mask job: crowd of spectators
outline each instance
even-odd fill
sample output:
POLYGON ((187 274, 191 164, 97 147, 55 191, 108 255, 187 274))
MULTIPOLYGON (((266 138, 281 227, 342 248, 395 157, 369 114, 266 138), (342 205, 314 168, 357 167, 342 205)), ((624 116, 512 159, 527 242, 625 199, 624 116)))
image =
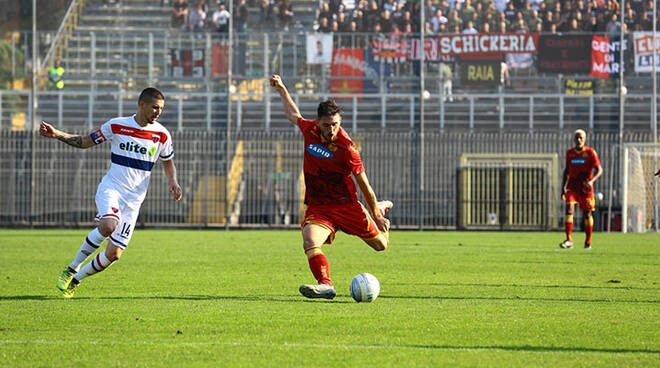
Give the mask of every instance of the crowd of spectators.
MULTIPOLYGON (((191 32, 214 31, 222 33, 228 32, 229 20, 232 16, 228 10, 229 6, 228 2, 233 1, 233 19, 235 32, 247 32, 249 13, 248 6, 259 9, 260 14, 258 28, 271 26, 288 31, 294 16, 291 0, 249 0, 249 5, 245 0, 198 0, 194 1, 182 0, 170 0, 172 8, 171 23, 171 28, 179 28, 185 31, 191 32)), ((162 7, 166 0, 161 0, 162 7)))
MULTIPOLYGON (((351 10, 340 0, 323 0, 318 13, 317 21, 314 27, 318 32, 362 32, 407 33, 420 32, 420 8, 423 1, 425 8, 425 32, 437 33, 543 32, 547 33, 568 32, 606 32, 613 35, 620 31, 619 6, 618 0, 509 0, 425 0, 421 1, 401 0, 357 0, 351 10)), ((625 3, 624 31, 651 31, 654 12, 654 0, 630 0, 625 3)))
MULTIPOLYGON (((193 6, 186 0, 172 0, 172 9, 171 22, 170 26, 173 28, 179 28, 185 31, 192 32, 214 31, 223 33, 228 32, 229 20, 232 16, 227 9, 228 5, 225 0, 215 1, 199 0, 195 1, 193 6)), ((243 32, 247 29, 248 17, 248 8, 246 4, 246 0, 233 0, 234 10, 233 23, 234 21, 234 29, 239 32, 243 32)))

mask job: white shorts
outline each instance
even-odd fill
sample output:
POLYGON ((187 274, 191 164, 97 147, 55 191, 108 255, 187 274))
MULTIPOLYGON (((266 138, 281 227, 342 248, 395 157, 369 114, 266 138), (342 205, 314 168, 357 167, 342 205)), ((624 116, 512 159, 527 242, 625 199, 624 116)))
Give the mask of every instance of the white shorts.
POLYGON ((105 218, 111 218, 117 220, 117 226, 114 232, 110 235, 109 239, 117 246, 124 249, 129 245, 138 216, 141 202, 128 202, 123 198, 127 197, 115 188, 100 184, 97 190, 95 200, 98 211, 94 221, 99 221, 105 218))

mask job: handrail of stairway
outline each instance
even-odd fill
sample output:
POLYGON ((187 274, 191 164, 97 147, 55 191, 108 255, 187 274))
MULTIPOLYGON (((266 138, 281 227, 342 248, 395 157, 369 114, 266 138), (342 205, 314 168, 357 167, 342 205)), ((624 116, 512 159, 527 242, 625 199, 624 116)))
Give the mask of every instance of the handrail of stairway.
POLYGON ((64 35, 65 32, 70 34, 78 22, 79 13, 84 7, 86 0, 72 0, 70 5, 56 34, 53 42, 42 62, 41 70, 45 70, 48 65, 52 65, 53 61, 52 58, 55 53, 55 59, 61 59, 63 50, 66 45, 67 40, 64 35))

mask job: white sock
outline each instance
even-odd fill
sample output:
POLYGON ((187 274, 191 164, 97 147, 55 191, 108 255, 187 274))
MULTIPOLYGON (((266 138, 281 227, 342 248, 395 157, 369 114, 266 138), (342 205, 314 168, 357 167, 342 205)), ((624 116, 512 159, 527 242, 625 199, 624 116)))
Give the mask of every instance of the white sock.
POLYGON ((94 228, 87 236, 74 259, 69 267, 74 271, 78 271, 81 264, 85 262, 99 247, 107 238, 102 235, 98 230, 98 228, 94 228))
POLYGON ((102 271, 109 267, 113 263, 106 257, 105 252, 100 252, 87 264, 79 271, 78 271, 74 277, 78 282, 85 278, 89 276, 93 275, 102 271))

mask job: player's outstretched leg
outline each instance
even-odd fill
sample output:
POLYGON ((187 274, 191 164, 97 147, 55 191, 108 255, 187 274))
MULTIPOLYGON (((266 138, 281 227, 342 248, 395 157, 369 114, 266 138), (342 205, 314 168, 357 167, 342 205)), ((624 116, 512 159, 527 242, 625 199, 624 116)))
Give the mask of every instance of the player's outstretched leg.
POLYGON ((124 250, 118 247, 111 242, 110 241, 105 251, 98 253, 95 257, 74 275, 66 289, 62 291, 63 296, 67 298, 73 297, 76 289, 83 279, 105 270, 118 260, 124 250))
POLYGON ((99 247, 107 238, 102 235, 96 227, 87 236, 71 264, 63 270, 56 280, 56 285, 60 291, 64 292, 75 275, 80 268, 80 265, 84 263, 99 247))

